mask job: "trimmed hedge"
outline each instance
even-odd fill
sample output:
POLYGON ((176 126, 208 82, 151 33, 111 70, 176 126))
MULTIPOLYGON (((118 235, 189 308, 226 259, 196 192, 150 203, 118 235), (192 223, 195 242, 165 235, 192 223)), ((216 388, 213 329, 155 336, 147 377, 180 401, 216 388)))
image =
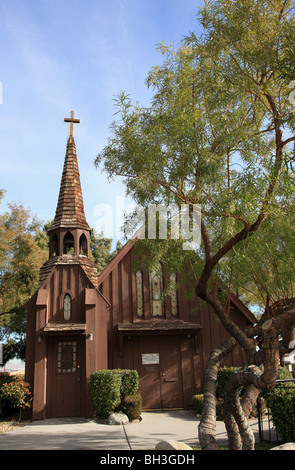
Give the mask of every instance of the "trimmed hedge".
POLYGON ((136 394, 132 395, 129 395, 125 397, 124 404, 125 412, 131 422, 132 421, 138 419, 140 419, 142 410, 142 398, 140 394, 136 394))
POLYGON ((295 442, 295 384, 291 383, 291 384, 285 386, 283 385, 270 391, 267 395, 266 399, 267 405, 270 410, 277 432, 284 442, 295 442))
POLYGON ((193 408, 196 412, 197 415, 201 415, 202 413, 203 404, 204 396, 203 394, 197 394, 195 395, 194 395, 192 400, 193 408))
POLYGON ((110 411, 114 410, 116 406, 120 404, 121 400, 121 392, 120 394, 122 380, 120 375, 114 370, 101 370, 92 373, 90 377, 91 392, 92 398, 93 403, 96 415, 103 418, 108 417, 110 411))
POLYGON ((139 382, 139 376, 137 371, 135 370, 123 369, 124 370, 118 369, 117 370, 119 374, 120 372, 122 381, 121 386, 121 394, 124 398, 127 395, 134 395, 136 392, 138 388, 139 382))
POLYGON ((104 418, 108 417, 109 413, 117 408, 123 408, 126 396, 135 394, 138 388, 139 382, 139 376, 137 370, 121 369, 115 369, 111 370, 102 370, 93 372, 90 377, 91 393, 96 416, 104 418))

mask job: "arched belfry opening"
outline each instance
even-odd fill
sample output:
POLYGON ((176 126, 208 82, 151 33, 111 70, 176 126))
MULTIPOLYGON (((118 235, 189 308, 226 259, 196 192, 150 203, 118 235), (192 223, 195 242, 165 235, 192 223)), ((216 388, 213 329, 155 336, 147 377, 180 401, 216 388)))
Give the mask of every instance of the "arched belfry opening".
POLYGON ((84 233, 80 236, 79 245, 79 254, 83 256, 87 256, 88 254, 88 246, 87 239, 84 233))
POLYGON ((70 255, 74 255, 74 238, 72 234, 73 233, 67 232, 64 237, 63 242, 63 254, 70 255))
POLYGON ((58 238, 56 234, 54 234, 52 238, 51 245, 51 256, 56 257, 54 256, 59 256, 58 243, 58 238))

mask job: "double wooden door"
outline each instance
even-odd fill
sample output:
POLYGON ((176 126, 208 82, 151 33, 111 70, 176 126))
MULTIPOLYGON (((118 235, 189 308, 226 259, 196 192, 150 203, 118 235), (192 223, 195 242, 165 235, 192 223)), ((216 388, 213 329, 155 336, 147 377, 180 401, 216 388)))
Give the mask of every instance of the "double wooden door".
POLYGON ((82 337, 76 336, 55 337, 48 338, 48 354, 47 377, 47 417, 72 417, 81 415, 81 407, 83 375, 82 360, 82 337))
POLYGON ((138 338, 138 368, 140 379, 140 391, 142 395, 143 409, 160 409, 183 408, 184 404, 183 395, 183 386, 181 368, 181 337, 176 335, 163 336, 147 336, 138 338))

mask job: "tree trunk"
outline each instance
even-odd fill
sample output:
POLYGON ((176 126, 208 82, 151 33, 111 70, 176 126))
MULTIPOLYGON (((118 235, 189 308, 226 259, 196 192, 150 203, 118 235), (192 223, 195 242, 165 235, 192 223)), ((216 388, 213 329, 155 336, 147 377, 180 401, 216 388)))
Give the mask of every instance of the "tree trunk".
POLYGON ((199 438, 201 446, 203 450, 218 450, 219 448, 215 438, 216 412, 216 388, 217 376, 221 361, 225 357, 233 350, 237 343, 233 337, 231 337, 222 345, 211 352, 210 357, 207 363, 204 375, 204 396, 202 416, 199 426, 199 438))
POLYGON ((256 326, 242 331, 237 327, 233 328, 230 319, 223 323, 224 317, 223 308, 219 301, 210 294, 209 296, 210 302, 226 329, 236 337, 231 336, 221 347, 212 351, 205 370, 204 397, 202 417, 199 426, 199 439, 203 450, 218 450, 218 445, 215 436, 216 414, 216 384, 218 371, 223 358, 238 344, 247 348, 248 360, 247 366, 233 375, 229 381, 226 391, 224 403, 224 419, 227 431, 231 450, 253 450, 255 445, 253 434, 248 424, 248 419, 260 391, 273 388, 277 379, 280 357, 279 336, 283 327, 294 326, 294 313, 292 309, 283 313, 280 318, 276 316, 271 318, 263 316, 256 326), (254 342, 248 336, 259 336, 260 346, 259 351, 254 351, 254 342), (241 388, 246 388, 242 400, 238 399, 241 388), (262 368, 257 367, 262 365, 262 368))
POLYGON ((251 429, 248 425, 248 417, 253 408, 254 400, 258 397, 259 389, 255 386, 253 386, 254 382, 258 383, 258 380, 263 373, 258 367, 251 366, 246 369, 236 372, 230 379, 226 388, 224 403, 224 419, 229 439, 229 444, 230 450, 254 450, 255 441, 253 433, 251 429), (239 395, 240 391, 243 387, 246 387, 246 398, 244 398, 244 404, 240 399, 239 395))
POLYGON ((254 402, 257 398, 259 391, 272 389, 275 385, 276 379, 278 374, 279 360, 280 362, 278 333, 275 328, 266 328, 262 346, 264 371, 256 366, 250 366, 237 372, 232 376, 227 384, 224 403, 224 418, 229 438, 230 450, 254 450, 255 443, 253 434, 248 422, 248 417, 251 411, 254 402), (241 402, 239 399, 239 393, 242 387, 247 387, 246 396, 241 402))

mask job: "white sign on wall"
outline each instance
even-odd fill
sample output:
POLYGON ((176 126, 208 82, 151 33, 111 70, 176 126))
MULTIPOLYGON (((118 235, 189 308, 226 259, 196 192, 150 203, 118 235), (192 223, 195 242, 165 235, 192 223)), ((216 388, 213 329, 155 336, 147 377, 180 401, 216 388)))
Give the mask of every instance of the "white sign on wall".
POLYGON ((151 364, 159 364, 159 353, 144 353, 146 354, 142 354, 142 364, 146 364, 144 365, 151 364))

